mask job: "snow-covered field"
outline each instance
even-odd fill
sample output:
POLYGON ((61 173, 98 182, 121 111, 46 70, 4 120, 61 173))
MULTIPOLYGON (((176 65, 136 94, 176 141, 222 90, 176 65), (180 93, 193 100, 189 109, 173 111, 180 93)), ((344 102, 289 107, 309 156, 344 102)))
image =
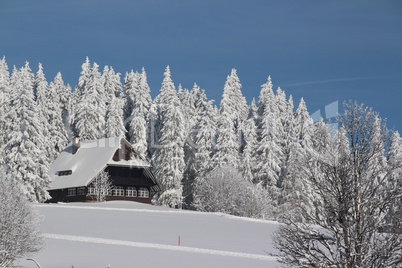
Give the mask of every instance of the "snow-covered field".
MULTIPOLYGON (((269 256, 266 252, 273 252, 270 234, 278 227, 276 222, 249 219, 214 213, 204 213, 164 208, 131 202, 116 201, 104 203, 91 204, 87 203, 61 204, 38 204, 36 208, 42 217, 41 230, 46 238, 46 246, 42 251, 31 256, 44 268, 106 268, 110 264, 110 268, 149 267, 187 267, 191 268, 204 267, 208 268, 219 267, 241 268, 268 267, 278 267, 274 257, 269 256)), ((37 267, 34 262, 23 259, 17 265, 32 268, 37 267)))

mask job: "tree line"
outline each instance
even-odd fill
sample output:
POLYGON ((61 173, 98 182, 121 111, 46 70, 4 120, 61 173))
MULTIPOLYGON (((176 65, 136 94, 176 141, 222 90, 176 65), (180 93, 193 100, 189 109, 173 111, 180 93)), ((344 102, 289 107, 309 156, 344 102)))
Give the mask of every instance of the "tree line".
POLYGON ((312 129, 313 125, 304 101, 300 101, 298 108, 294 111, 292 98, 287 98, 285 92, 279 88, 275 94, 270 76, 262 87, 258 101, 248 105, 241 91, 241 83, 234 68, 227 78, 219 108, 196 83, 190 91, 173 83, 169 66, 165 71, 163 81, 158 95, 152 100, 145 70, 127 72, 122 83, 120 75, 107 65, 101 72, 97 63, 91 63, 88 58, 83 63, 77 85, 73 88, 65 84, 59 72, 49 84, 40 63, 35 74, 27 62, 23 67, 9 71, 5 58, 0 61, 0 95, 2 103, 0 113, 0 146, 2 150, 1 158, 5 169, 22 184, 25 194, 33 201, 43 202, 50 197, 44 189, 51 182, 47 173, 50 164, 65 147, 73 136, 80 136, 84 141, 106 137, 122 136, 127 138, 137 151, 151 160, 163 190, 154 202, 163 205, 204 209, 201 200, 203 180, 210 171, 222 167, 229 167, 239 172, 243 180, 250 186, 268 190, 277 204, 287 177, 291 177, 287 165, 290 146, 295 142, 303 146, 306 128, 312 129))
POLYGON ((49 197, 46 188, 50 182, 48 167, 74 136, 87 140, 117 136, 124 136, 136 150, 151 161, 162 190, 154 199, 155 204, 166 206, 228 213, 240 216, 275 219, 284 222, 275 239, 281 262, 300 267, 396 267, 401 261, 401 210, 402 140, 398 132, 388 130, 385 123, 373 110, 355 102, 345 102, 344 114, 338 116, 336 131, 323 121, 313 123, 303 99, 295 106, 292 98, 280 88, 274 89, 270 76, 262 86, 259 96, 248 105, 242 93, 240 80, 235 69, 227 76, 219 106, 196 84, 190 90, 174 85, 169 66, 165 70, 159 94, 152 100, 145 70, 127 72, 122 80, 112 67, 106 66, 100 71, 99 66, 86 59, 82 66, 78 82, 74 89, 65 84, 60 73, 49 83, 40 64, 35 74, 27 63, 19 69, 15 68, 10 72, 4 57, 0 62, 0 130, 1 166, 8 179, 18 184, 21 191, 30 201, 45 202, 49 197))

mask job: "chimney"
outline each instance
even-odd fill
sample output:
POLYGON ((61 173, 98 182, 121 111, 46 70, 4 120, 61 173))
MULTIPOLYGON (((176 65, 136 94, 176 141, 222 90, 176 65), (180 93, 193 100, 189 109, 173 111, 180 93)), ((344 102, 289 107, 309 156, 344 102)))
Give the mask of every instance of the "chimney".
POLYGON ((75 154, 78 150, 80 147, 80 138, 79 136, 75 136, 73 139, 72 144, 72 154, 75 154))

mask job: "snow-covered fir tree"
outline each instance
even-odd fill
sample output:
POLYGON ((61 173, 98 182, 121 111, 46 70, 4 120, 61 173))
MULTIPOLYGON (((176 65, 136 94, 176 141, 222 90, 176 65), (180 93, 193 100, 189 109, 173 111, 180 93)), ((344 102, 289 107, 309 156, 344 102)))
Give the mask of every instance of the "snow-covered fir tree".
POLYGON ((75 91, 78 95, 79 96, 83 93, 88 86, 87 83, 88 85, 91 75, 91 66, 90 62, 89 57, 86 57, 86 59, 84 63, 82 64, 81 69, 80 75, 78 81, 75 91))
POLYGON ((75 134, 79 136, 84 140, 90 140, 104 137, 105 133, 106 102, 106 95, 102 84, 101 75, 99 72, 99 67, 95 62, 89 73, 89 77, 86 77, 87 73, 87 63, 84 63, 82 72, 80 77, 77 96, 78 96, 73 118, 73 122, 75 134), (84 78, 88 79, 85 82, 84 78))
POLYGON ((129 117, 131 116, 137 94, 140 92, 139 87, 139 73, 132 70, 129 72, 127 72, 124 78, 123 92, 125 101, 124 114, 124 119, 125 123, 130 121, 129 117))
POLYGON ((313 123, 311 118, 308 113, 306 105, 302 97, 293 120, 288 120, 288 126, 285 131, 286 135, 284 136, 283 149, 284 155, 279 186, 281 192, 278 206, 279 218, 286 213, 286 216, 293 215, 299 218, 296 220, 301 220, 302 211, 308 210, 311 205, 305 197, 311 192, 305 180, 305 175, 300 167, 303 166, 302 160, 306 158, 306 154, 312 147, 311 143, 313 128, 313 123))
POLYGON ((255 169, 254 167, 256 163, 255 154, 255 150, 257 146, 257 130, 256 121, 258 116, 257 113, 257 106, 255 105, 255 101, 253 98, 249 111, 249 115, 243 126, 243 134, 245 145, 242 153, 241 170, 245 179, 253 183, 255 176, 255 169))
POLYGON ((216 142, 216 119, 218 115, 218 111, 213 107, 213 100, 209 100, 205 105, 205 110, 198 115, 198 119, 193 132, 194 136, 191 140, 195 149, 194 156, 194 165, 193 169, 196 177, 204 176, 207 172, 211 171, 214 166, 212 159, 213 150, 215 146, 216 142))
POLYGON ((126 111, 130 112, 130 116, 126 119, 128 130, 128 137, 130 142, 137 151, 144 156, 148 156, 148 146, 147 142, 149 133, 149 118, 150 108, 152 103, 152 99, 150 95, 150 89, 147 81, 147 77, 144 67, 140 74, 130 73, 130 77, 127 77, 127 89, 126 94, 127 102, 126 111))
POLYGON ((159 133, 158 106, 157 102, 156 104, 157 99, 155 99, 150 106, 148 124, 148 133, 147 137, 148 151, 148 155, 151 159, 158 145, 158 140, 157 140, 159 133))
POLYGON ((257 114, 257 122, 256 120, 257 128, 260 129, 261 127, 261 121, 263 117, 265 110, 268 108, 272 109, 271 105, 274 105, 274 100, 275 96, 273 90, 273 86, 272 81, 270 76, 268 76, 267 81, 267 82, 262 85, 261 84, 261 88, 258 100, 257 107, 258 107, 257 114))
POLYGON ((229 118, 231 117, 224 111, 218 115, 216 137, 216 144, 213 150, 212 163, 214 167, 231 166, 236 169, 239 169, 240 165, 240 154, 239 150, 240 146, 239 136, 234 125, 234 122, 229 118))
POLYGON ((126 130, 124 126, 123 117, 123 103, 122 99, 119 98, 114 95, 110 95, 110 103, 108 103, 107 108, 106 114, 105 131, 105 137, 124 137, 126 130))
POLYGON ((257 183, 262 183, 269 191, 273 200, 277 201, 278 196, 279 196, 277 184, 280 176, 283 154, 281 143, 281 135, 282 131, 281 129, 282 125, 279 118, 276 104, 273 103, 265 109, 261 122, 261 132, 259 144, 255 152, 255 159, 257 160, 256 167, 257 171, 255 181, 257 183))
POLYGON ((38 106, 43 106, 47 101, 47 97, 48 83, 45 77, 45 75, 43 71, 43 67, 41 63, 39 63, 38 68, 38 70, 35 76, 33 89, 34 91, 34 98, 35 100, 38 104, 38 106))
POLYGON ((157 204, 173 207, 181 206, 183 197, 182 183, 184 168, 184 155, 183 146, 185 137, 183 119, 180 102, 172 80, 169 67, 167 67, 164 74, 164 78, 158 99, 159 109, 159 118, 161 127, 160 132, 160 137, 158 141, 158 146, 153 156, 153 162, 155 166, 155 173, 160 182, 162 190, 156 201, 157 204))
POLYGON ((65 130, 70 137, 72 135, 71 131, 70 120, 70 114, 72 103, 72 96, 71 89, 69 85, 65 85, 62 76, 60 72, 56 74, 56 75, 53 81, 49 85, 49 98, 51 102, 55 103, 59 110, 65 130))
POLYGON ((164 73, 164 77, 160 91, 158 95, 155 99, 154 101, 156 105, 157 118, 155 120, 155 132, 156 140, 159 140, 162 123, 164 117, 167 111, 167 107, 169 106, 173 96, 177 96, 177 93, 173 82, 171 78, 170 66, 167 66, 164 73))
POLYGON ((248 107, 245 98, 242 94, 240 81, 237 75, 237 71, 233 68, 231 74, 228 76, 224 86, 217 123, 216 145, 214 150, 213 161, 216 166, 225 166, 230 165, 237 169, 240 169, 240 152, 243 142, 241 134, 242 125, 248 114, 248 107))
POLYGON ((50 161, 56 159, 59 154, 67 145, 69 138, 68 133, 69 129, 69 125, 65 125, 68 121, 67 119, 69 96, 68 87, 65 86, 60 73, 58 73, 53 81, 49 84, 48 97, 48 103, 46 106, 48 110, 47 115, 49 122, 50 122, 48 131, 49 135, 49 143, 51 147, 49 150, 50 161), (63 116, 66 116, 65 120, 63 120, 63 116))
POLYGON ((120 73, 115 73, 114 69, 112 67, 106 66, 105 66, 101 77, 103 85, 103 89, 105 96, 106 102, 109 103, 112 101, 113 97, 119 97, 122 91, 122 85, 120 79, 120 73))
POLYGON ((14 69, 11 82, 12 90, 10 97, 10 108, 6 116, 7 125, 5 130, 7 143, 4 149, 4 160, 6 168, 6 172, 10 173, 12 177, 22 185, 24 193, 30 200, 42 202, 50 197, 46 190, 50 182, 48 171, 48 161, 46 158, 47 153, 45 143, 43 136, 44 131, 40 120, 37 106, 35 102, 33 92, 34 76, 30 68, 28 63, 18 71, 14 69))
POLYGON ((10 75, 8 69, 8 65, 7 65, 5 57, 3 57, 0 61, 0 150, 2 149, 5 143, 4 137, 5 133, 5 115, 8 109, 9 105, 9 97, 10 83, 9 85, 10 75))
POLYGON ((183 183, 183 190, 186 204, 191 206, 193 197, 193 184, 197 176, 200 176, 210 169, 211 161, 211 154, 215 136, 216 129, 214 121, 216 117, 212 106, 213 100, 208 101, 204 90, 200 90, 202 89, 195 83, 192 89, 181 101, 185 111, 184 114, 187 115, 187 119, 189 130, 186 130, 186 142, 184 146, 186 168, 185 169, 183 183))
POLYGON ((197 92, 201 91, 200 90, 199 86, 195 83, 191 91, 187 89, 183 89, 181 85, 179 85, 178 90, 178 96, 181 103, 184 118, 185 132, 190 135, 191 128, 194 126, 195 122, 196 110, 195 104, 197 96, 197 92))
POLYGON ((248 112, 248 108, 246 100, 241 91, 241 87, 240 80, 237 74, 236 69, 232 69, 231 74, 228 76, 224 86, 222 98, 220 104, 220 114, 225 113, 233 123, 236 132, 240 127, 241 123, 247 118, 248 112))
POLYGON ((52 127, 52 122, 49 113, 50 107, 49 109, 50 103, 48 92, 48 83, 46 79, 43 71, 43 67, 41 63, 39 63, 38 70, 34 78, 33 90, 34 94, 34 98, 36 102, 37 110, 39 114, 39 119, 41 123, 43 131, 42 133, 44 141, 43 142, 45 147, 46 156, 49 162, 53 159, 57 152, 55 152, 50 140, 51 136, 50 130, 52 127))
MULTIPOLYGON (((395 131, 390 138, 390 143, 388 157, 388 168, 393 171, 390 175, 390 180, 386 183, 390 184, 390 187, 394 189, 402 189, 402 182, 400 178, 402 178, 402 139, 398 131, 395 131)), ((392 225, 396 223, 394 222, 402 218, 402 197, 390 204, 390 209, 386 221, 392 225)))

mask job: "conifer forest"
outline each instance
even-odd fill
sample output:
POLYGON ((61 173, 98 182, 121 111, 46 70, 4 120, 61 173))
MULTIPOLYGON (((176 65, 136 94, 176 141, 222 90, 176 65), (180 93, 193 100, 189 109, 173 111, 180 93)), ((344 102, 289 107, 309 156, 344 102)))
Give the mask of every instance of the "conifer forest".
POLYGON ((152 202, 157 205, 211 212, 220 212, 240 216, 276 220, 287 224, 277 232, 276 242, 283 262, 301 267, 308 267, 319 256, 334 252, 323 267, 331 267, 344 261, 344 267, 352 263, 360 267, 391 267, 400 263, 402 140, 398 132, 387 129, 385 121, 372 109, 354 101, 344 102, 343 111, 334 122, 312 121, 304 99, 294 100, 279 87, 275 89, 270 76, 261 86, 261 92, 249 105, 241 91, 242 85, 235 69, 227 76, 221 100, 217 102, 208 98, 204 90, 195 83, 192 89, 183 88, 172 81, 169 65, 165 70, 159 92, 153 100, 145 69, 128 72, 122 75, 109 66, 101 67, 87 58, 83 64, 77 84, 73 86, 64 83, 61 72, 51 80, 47 80, 41 63, 34 72, 27 62, 24 66, 10 70, 4 57, 0 62, 0 161, 2 172, 19 187, 24 195, 32 202, 44 202, 50 198, 46 190, 50 182, 49 165, 75 136, 88 140, 118 136, 125 137, 137 151, 152 163, 154 173, 162 189, 152 202), (380 248, 394 253, 390 255, 378 254, 380 248), (324 229, 324 235, 318 228, 311 228, 311 224, 324 229), (321 245, 305 243, 311 240, 321 245))

